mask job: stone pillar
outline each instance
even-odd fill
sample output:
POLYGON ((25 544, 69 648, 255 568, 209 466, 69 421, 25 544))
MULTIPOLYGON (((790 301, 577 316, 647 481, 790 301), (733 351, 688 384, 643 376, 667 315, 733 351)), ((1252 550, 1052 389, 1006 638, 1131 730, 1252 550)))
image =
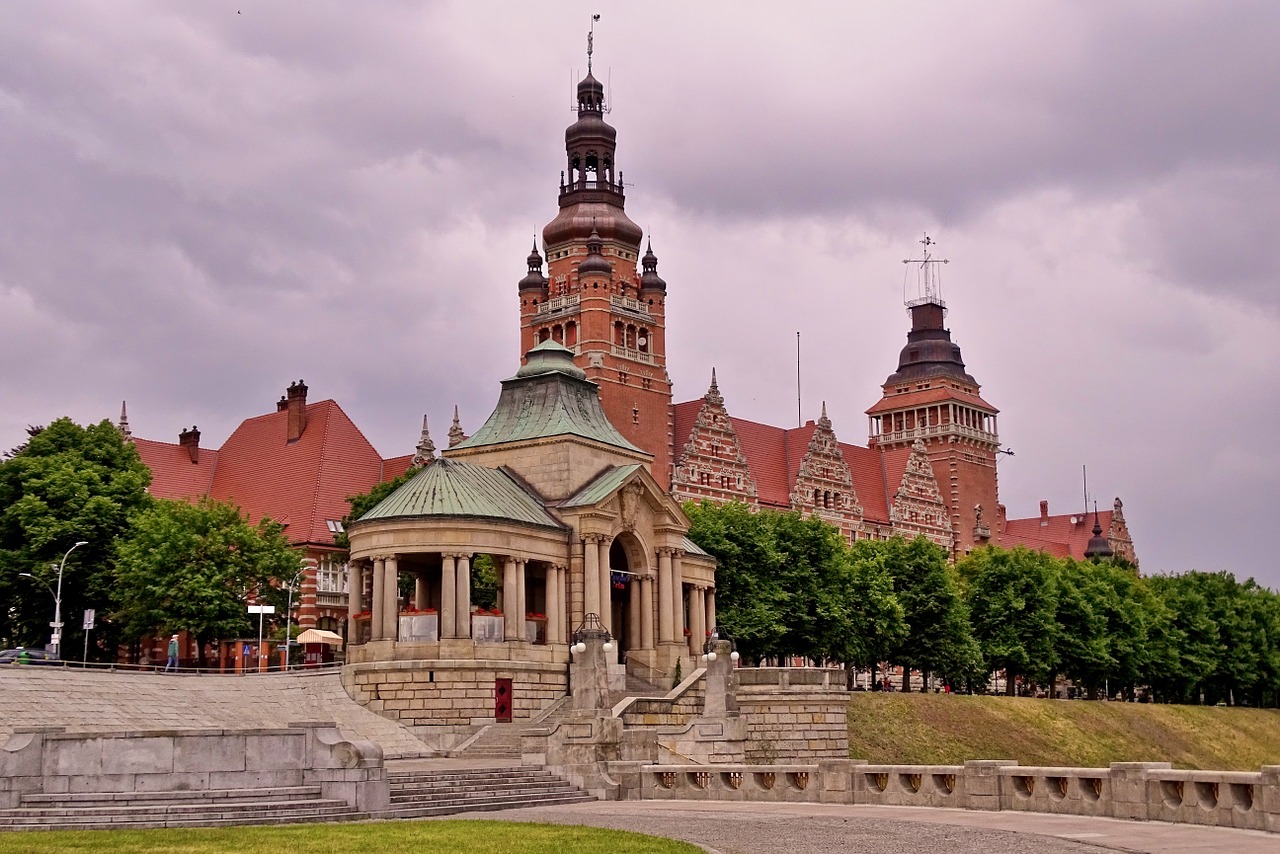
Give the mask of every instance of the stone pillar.
POLYGON ((653 577, 650 573, 641 577, 640 592, 640 649, 655 649, 653 617, 655 603, 653 577))
POLYGON ((684 634, 686 626, 685 619, 683 579, 681 552, 676 550, 672 558, 672 582, 671 586, 672 594, 673 631, 674 641, 687 645, 687 640, 684 634))
POLYGON ((504 622, 504 640, 511 641, 518 639, 515 622, 511 617, 516 609, 517 598, 516 589, 516 560, 508 555, 503 561, 502 607, 506 618, 504 622))
POLYGON ((566 567, 559 565, 550 565, 547 569, 547 610, 548 622, 547 631, 549 643, 562 644, 566 642, 566 617, 568 608, 565 587, 565 581, 567 576, 566 567))
POLYGON ((674 595, 672 591, 672 554, 671 550, 665 548, 658 550, 658 570, 657 585, 658 591, 659 642, 671 642, 675 640, 674 629, 674 595))
POLYGON ((628 585, 628 649, 634 650, 642 647, 640 630, 641 612, 641 584, 639 579, 633 576, 628 585))
POLYGON ((589 535, 583 538, 584 562, 583 578, 584 582, 584 599, 583 603, 584 615, 588 613, 600 614, 599 563, 599 551, 597 544, 599 538, 594 535, 589 535))
POLYGON ((441 599, 439 615, 440 622, 439 635, 441 639, 456 637, 455 620, 456 597, 455 593, 456 577, 456 557, 451 554, 442 554, 441 599))
POLYGON ((347 633, 348 645, 356 643, 359 637, 358 626, 355 616, 363 610, 364 561, 351 561, 349 565, 348 600, 348 616, 347 633))
POLYGON ((599 556, 598 561, 600 569, 600 613, 601 622, 612 630, 612 600, 613 588, 611 580, 610 553, 611 539, 601 537, 599 544, 599 556))
POLYGON ((376 641, 385 639, 384 626, 385 595, 384 590, 385 583, 384 558, 379 556, 373 559, 373 586, 371 600, 370 641, 376 641))
POLYGON ((456 636, 462 638, 471 638, 471 632, 470 565, 471 556, 467 554, 457 555, 456 603, 455 610, 455 622, 456 636))
POLYGON ((398 583, 398 565, 397 558, 393 555, 386 558, 384 562, 384 590, 386 598, 384 606, 384 639, 391 640, 398 640, 398 632, 399 600, 398 583))
POLYGON ((707 629, 714 632, 717 624, 716 619, 715 592, 715 588, 707 588, 705 591, 705 603, 706 625, 707 629))
POLYGON ((296 622, 303 630, 314 628, 317 624, 319 614, 318 603, 318 581, 317 576, 319 563, 315 557, 308 557, 303 559, 303 570, 294 606, 297 610, 296 622))
POLYGON ((701 655, 707 638, 706 634, 705 617, 704 588, 700 587, 691 587, 689 603, 691 654, 697 656, 701 655))
POLYGON ((424 573, 420 571, 415 574, 414 608, 420 611, 425 609, 429 606, 428 584, 424 573))
POLYGON ((514 618, 516 639, 522 641, 526 640, 527 636, 525 628, 526 616, 528 612, 527 593, 527 577, 526 568, 528 563, 524 560, 516 560, 515 565, 516 594, 515 601, 515 613, 514 618))

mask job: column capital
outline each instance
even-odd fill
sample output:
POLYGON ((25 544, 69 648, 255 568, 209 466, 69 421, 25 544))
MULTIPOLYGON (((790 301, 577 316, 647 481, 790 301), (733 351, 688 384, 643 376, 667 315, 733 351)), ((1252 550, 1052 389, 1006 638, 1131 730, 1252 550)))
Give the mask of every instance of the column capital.
POLYGON ((581 534, 581 538, 584 543, 587 542, 597 544, 605 541, 608 537, 607 535, 594 533, 581 534))

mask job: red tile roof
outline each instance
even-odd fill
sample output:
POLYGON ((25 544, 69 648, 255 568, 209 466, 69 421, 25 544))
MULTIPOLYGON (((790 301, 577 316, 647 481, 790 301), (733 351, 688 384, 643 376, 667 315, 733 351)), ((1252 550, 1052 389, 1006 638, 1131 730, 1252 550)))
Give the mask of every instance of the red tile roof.
MULTIPOLYGON (((999 534, 999 544, 1006 549, 1021 545, 1031 549, 1044 551, 1057 557, 1070 556, 1078 560, 1082 560, 1092 534, 1094 514, 1076 513, 1006 520, 1004 531, 999 534)), ((1112 511, 1099 511, 1098 518, 1104 532, 1108 531, 1112 520, 1112 511)))
POLYGON ((905 407, 935 403, 950 400, 959 402, 994 413, 998 413, 997 409, 978 396, 947 387, 941 387, 886 395, 872 407, 866 411, 868 416, 905 407))
POLYGON ((348 510, 347 497, 367 491, 383 479, 384 461, 335 401, 327 400, 306 406, 306 427, 297 442, 287 442, 288 412, 283 410, 246 420, 230 436, 219 451, 219 462, 209 495, 218 500, 233 501, 254 520, 267 516, 285 525, 289 542, 330 545, 334 540, 326 522, 343 518, 348 510))
POLYGON ((175 500, 193 500, 208 494, 217 464, 218 451, 200 448, 196 463, 192 462, 187 448, 180 445, 145 439, 134 439, 133 442, 143 462, 152 470, 152 481, 149 491, 154 497, 175 500))

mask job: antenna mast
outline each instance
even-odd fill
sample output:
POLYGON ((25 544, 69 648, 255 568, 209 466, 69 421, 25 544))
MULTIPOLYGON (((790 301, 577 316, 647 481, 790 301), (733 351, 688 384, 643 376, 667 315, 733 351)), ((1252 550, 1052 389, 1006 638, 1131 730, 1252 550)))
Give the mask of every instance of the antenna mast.
POLYGON ((923 238, 920 242, 924 248, 922 259, 904 259, 903 264, 918 264, 920 268, 918 281, 919 295, 916 299, 910 300, 906 303, 908 307, 932 303, 945 307, 941 294, 941 285, 939 271, 935 269, 937 264, 949 264, 949 259, 935 259, 930 251, 930 247, 937 244, 925 233, 923 238))

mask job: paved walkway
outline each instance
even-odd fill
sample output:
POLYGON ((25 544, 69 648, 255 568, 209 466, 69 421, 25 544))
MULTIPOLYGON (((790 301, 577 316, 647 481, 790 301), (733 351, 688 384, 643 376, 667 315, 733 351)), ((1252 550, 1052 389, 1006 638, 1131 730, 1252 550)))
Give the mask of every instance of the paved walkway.
POLYGON ((720 854, 913 854, 1083 854, 1106 851, 1143 852, 1147 854, 1275 854, 1280 851, 1280 836, 1256 832, 1161 823, 1021 813, 919 808, 793 804, 717 803, 686 801, 645 801, 641 802, 599 802, 561 807, 542 807, 475 814, 467 817, 594 826, 634 831, 692 842, 720 854))
POLYGON ((29 667, 0 667, 0 745, 17 726, 64 726, 71 731, 121 731, 155 729, 224 729, 279 728, 296 721, 334 721, 346 737, 378 742, 389 757, 430 755, 428 750, 408 729, 355 703, 342 687, 336 671, 259 674, 250 676, 178 674, 29 667))

